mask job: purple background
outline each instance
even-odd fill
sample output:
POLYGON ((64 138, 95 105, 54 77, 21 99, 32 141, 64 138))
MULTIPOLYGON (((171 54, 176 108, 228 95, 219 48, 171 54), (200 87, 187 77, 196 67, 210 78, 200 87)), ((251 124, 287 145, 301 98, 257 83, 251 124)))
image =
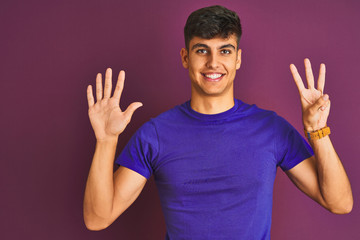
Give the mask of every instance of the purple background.
POLYGON ((321 62, 326 62, 327 72, 325 92, 329 94, 332 102, 329 124, 333 132, 331 138, 352 182, 355 205, 351 214, 339 216, 329 213, 296 189, 280 169, 275 182, 272 234, 273 239, 281 240, 290 239, 360 239, 359 182, 360 178, 359 145, 359 89, 360 37, 359 29, 360 17, 360 2, 355 0, 334 1, 291 1, 287 0, 271 1, 196 1, 184 0, 176 2, 163 0, 149 1, 0 1, 0 74, 1 106, 0 227, 1 239, 115 239, 164 239, 165 226, 156 187, 152 177, 133 205, 107 229, 99 232, 88 231, 85 227, 82 216, 82 204, 85 184, 95 146, 95 139, 87 114, 86 88, 89 83, 94 85, 96 73, 105 71, 108 66, 117 74, 123 68, 126 72, 126 84, 121 104, 124 109, 132 101, 142 101, 145 105, 135 113, 133 120, 120 138, 119 149, 123 147, 137 128, 151 117, 189 99, 190 95, 190 85, 187 71, 182 68, 179 52, 183 45, 183 29, 187 16, 195 9, 219 3, 237 12, 243 24, 243 36, 240 43, 243 53, 242 65, 236 77, 236 97, 264 108, 275 110, 301 131, 301 113, 297 90, 289 70, 289 63, 295 63, 303 77, 304 72, 303 59, 308 56, 312 62, 316 76, 321 62))

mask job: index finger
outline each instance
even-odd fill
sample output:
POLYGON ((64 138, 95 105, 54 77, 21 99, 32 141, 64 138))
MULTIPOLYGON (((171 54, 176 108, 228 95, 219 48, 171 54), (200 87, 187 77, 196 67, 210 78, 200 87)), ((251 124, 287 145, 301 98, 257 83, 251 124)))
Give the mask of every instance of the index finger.
POLYGON ((117 98, 118 103, 120 103, 120 99, 123 89, 125 77, 125 71, 121 70, 119 74, 118 79, 114 92, 113 96, 116 100, 117 98))
POLYGON ((300 92, 304 90, 305 88, 304 84, 297 70, 297 69, 294 64, 291 64, 290 67, 291 72, 295 82, 299 91, 300 92))
POLYGON ((325 73, 326 71, 325 64, 322 63, 320 66, 319 77, 318 76, 317 90, 319 90, 323 95, 324 90, 325 80, 325 73))

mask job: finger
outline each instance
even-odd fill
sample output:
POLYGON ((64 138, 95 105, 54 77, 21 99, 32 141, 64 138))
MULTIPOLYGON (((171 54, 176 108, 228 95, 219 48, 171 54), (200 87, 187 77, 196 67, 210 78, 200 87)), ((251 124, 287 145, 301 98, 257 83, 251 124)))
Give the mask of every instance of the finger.
POLYGON ((306 75, 307 83, 308 88, 314 88, 314 79, 312 70, 310 60, 307 58, 306 57, 304 61, 305 67, 305 71, 306 75))
POLYGON ((104 95, 104 99, 109 98, 110 98, 112 86, 112 70, 113 69, 109 68, 106 70, 105 79, 104 95))
POLYGON ((129 123, 130 121, 132 116, 135 110, 144 105, 140 102, 135 102, 131 104, 130 104, 127 109, 126 109, 124 113, 125 113, 125 116, 129 123))
POLYGON ((317 88, 323 95, 324 90, 325 80, 325 75, 326 69, 325 64, 321 64, 320 66, 319 75, 317 86, 317 88))
POLYGON ((92 86, 90 84, 87 88, 87 96, 88 104, 89 108, 93 106, 94 104, 94 99, 92 90, 92 86))
POLYGON ((119 74, 117 83, 115 89, 113 97, 118 100, 118 103, 120 103, 120 98, 123 90, 125 77, 125 71, 121 70, 119 74))
POLYGON ((305 87, 301 78, 297 70, 297 69, 294 64, 291 64, 290 67, 291 72, 294 80, 296 84, 299 91, 300 92, 304 90, 305 88, 305 87))
POLYGON ((323 110, 323 109, 325 110, 327 103, 328 105, 329 100, 329 96, 326 94, 325 94, 316 101, 311 108, 312 111, 315 112, 319 110, 323 110))
POLYGON ((326 105, 324 105, 319 109, 323 111, 330 107, 331 101, 329 100, 324 104, 326 105))
POLYGON ((102 97, 102 78, 101 73, 98 73, 96 79, 96 97, 97 101, 101 101, 102 97))

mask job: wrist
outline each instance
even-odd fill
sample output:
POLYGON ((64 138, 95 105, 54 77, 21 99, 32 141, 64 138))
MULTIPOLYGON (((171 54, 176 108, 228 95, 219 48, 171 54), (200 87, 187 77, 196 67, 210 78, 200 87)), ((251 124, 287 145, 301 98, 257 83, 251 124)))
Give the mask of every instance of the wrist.
POLYGON ((319 139, 323 138, 327 136, 331 133, 330 128, 327 126, 324 127, 316 130, 313 130, 313 128, 308 128, 304 128, 304 132, 306 137, 309 141, 312 140, 319 139), (310 129, 310 131, 308 130, 310 129))
POLYGON ((327 127, 326 123, 325 125, 320 125, 312 126, 314 125, 303 124, 304 128, 305 131, 310 132, 314 132, 326 127, 327 127))
POLYGON ((118 135, 115 136, 114 134, 114 136, 110 136, 98 138, 96 139, 97 143, 104 144, 110 143, 109 144, 113 143, 117 143, 118 141, 118 135))

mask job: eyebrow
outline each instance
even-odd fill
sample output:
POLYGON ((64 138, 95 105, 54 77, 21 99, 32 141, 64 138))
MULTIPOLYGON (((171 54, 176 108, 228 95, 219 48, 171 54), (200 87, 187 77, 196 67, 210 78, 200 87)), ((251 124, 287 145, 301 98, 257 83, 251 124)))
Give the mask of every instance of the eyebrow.
MULTIPOLYGON (((194 45, 193 46, 191 50, 193 50, 197 48, 205 48, 209 49, 210 47, 208 45, 200 43, 198 43, 194 45)), ((234 48, 232 49, 236 50, 235 46, 231 44, 224 44, 226 45, 222 45, 219 49, 228 48, 234 48)))

